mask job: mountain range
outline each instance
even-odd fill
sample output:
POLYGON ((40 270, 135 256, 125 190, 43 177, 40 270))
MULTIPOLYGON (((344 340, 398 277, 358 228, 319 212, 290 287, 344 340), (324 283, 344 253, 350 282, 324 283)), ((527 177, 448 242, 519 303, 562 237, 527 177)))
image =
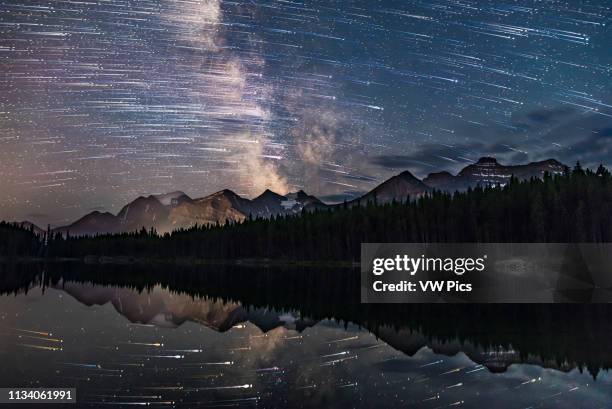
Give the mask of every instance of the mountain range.
MULTIPOLYGON (((196 225, 222 224, 228 221, 242 221, 248 218, 267 218, 277 215, 295 214, 305 210, 323 209, 338 206, 338 204, 326 204, 317 198, 302 191, 283 195, 267 190, 253 199, 244 198, 230 190, 226 189, 201 198, 192 198, 180 191, 159 195, 141 196, 123 207, 117 214, 95 211, 84 216, 71 224, 54 229, 54 231, 75 236, 127 232, 153 228, 158 232, 163 233, 196 225)), ((503 185, 513 176, 520 179, 528 179, 534 177, 542 177, 544 173, 558 174, 565 171, 566 166, 553 159, 521 165, 506 166, 501 164, 493 157, 483 157, 473 164, 466 166, 456 175, 446 172, 431 173, 421 181, 407 170, 390 178, 362 196, 346 203, 350 206, 361 205, 374 201, 381 203, 393 201, 404 201, 410 198, 417 198, 433 190, 452 191, 462 191, 478 185, 503 185)), ((21 222, 25 225, 32 224, 28 222, 21 222)))

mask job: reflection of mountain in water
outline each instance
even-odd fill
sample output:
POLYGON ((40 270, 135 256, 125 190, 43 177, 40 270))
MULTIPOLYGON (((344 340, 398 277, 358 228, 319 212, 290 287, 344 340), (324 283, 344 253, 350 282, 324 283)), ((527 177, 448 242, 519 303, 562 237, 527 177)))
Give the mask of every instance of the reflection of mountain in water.
MULTIPOLYGON (((99 287, 94 285, 66 282, 56 287, 69 294, 85 305, 104 305, 110 302, 119 313, 133 323, 146 324, 171 328, 179 326, 188 321, 200 324, 219 332, 224 332, 241 323, 248 322, 255 325, 264 332, 280 327, 301 331, 310 326, 315 325, 317 321, 299 318, 297 314, 280 312, 263 308, 245 309, 240 303, 202 298, 194 298, 185 294, 174 293, 157 286, 145 292, 138 292, 127 288, 111 287, 99 287)), ((565 362, 561 364, 551 361, 545 361, 534 356, 522 357, 519 351, 504 348, 489 349, 467 342, 461 342, 456 340, 444 341, 429 338, 417 332, 406 329, 398 329, 387 326, 377 329, 377 337, 395 349, 412 356, 424 347, 428 347, 436 353, 451 356, 463 351, 473 362, 483 365, 493 372, 504 372, 511 364, 526 363, 568 371, 573 368, 565 362)))
POLYGON ((513 363, 529 363, 565 371, 575 367, 586 368, 595 376, 600 369, 612 368, 612 346, 609 342, 609 335, 612 331, 612 305, 524 305, 471 305, 401 304, 383 305, 361 304, 359 298, 359 272, 352 270, 273 269, 269 270, 240 267, 202 267, 167 265, 140 266, 136 265, 116 266, 51 264, 47 266, 44 275, 31 265, 14 271, 2 272, 5 279, 0 292, 5 293, 27 290, 34 285, 53 286, 64 290, 87 305, 112 303, 116 310, 132 322, 173 327, 188 321, 196 322, 219 331, 224 331, 241 322, 249 321, 265 331, 281 326, 292 329, 302 330, 320 320, 332 318, 364 327, 394 348, 412 356, 425 345, 440 354, 453 355, 462 351, 471 359, 495 372, 503 371, 513 363), (90 283, 109 286, 114 288, 100 288, 90 283))
POLYGON ((201 298, 194 298, 186 294, 172 293, 158 285, 145 292, 138 292, 128 288, 112 287, 106 287, 70 282, 63 282, 55 288, 61 289, 86 306, 111 304, 118 312, 132 323, 156 325, 160 327, 175 328, 188 321, 203 325, 219 332, 224 332, 236 325, 247 321, 255 325, 265 332, 281 326, 290 329, 301 330, 317 322, 301 319, 290 314, 283 314, 263 308, 245 309, 239 303, 201 298))
POLYGON ((476 363, 484 366, 490 371, 496 373, 505 372, 512 364, 530 364, 542 367, 560 370, 566 372, 572 370, 573 366, 567 362, 559 362, 533 355, 523 356, 521 352, 510 347, 487 348, 469 341, 461 341, 457 339, 449 340, 443 340, 427 337, 420 333, 407 329, 400 329, 389 327, 383 327, 376 332, 377 336, 390 346, 410 356, 414 355, 425 346, 431 349, 437 354, 452 356, 462 352, 471 360, 476 363))

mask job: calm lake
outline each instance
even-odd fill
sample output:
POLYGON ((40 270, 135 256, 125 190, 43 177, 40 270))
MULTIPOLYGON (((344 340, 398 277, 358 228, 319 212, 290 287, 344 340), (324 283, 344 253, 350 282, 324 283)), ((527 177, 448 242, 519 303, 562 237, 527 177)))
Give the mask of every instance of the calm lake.
POLYGON ((302 407, 306 408, 343 407, 594 408, 612 407, 612 377, 607 369, 612 364, 612 305, 364 305, 359 303, 359 271, 337 269, 220 267, 87 265, 86 264, 0 265, 0 387, 76 387, 78 404, 68 407, 302 407))

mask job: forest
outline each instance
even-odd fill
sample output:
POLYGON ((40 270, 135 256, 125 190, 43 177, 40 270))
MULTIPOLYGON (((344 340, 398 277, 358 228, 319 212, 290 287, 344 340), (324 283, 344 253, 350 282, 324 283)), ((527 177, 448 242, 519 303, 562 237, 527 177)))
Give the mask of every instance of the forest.
POLYGON ((380 205, 375 200, 361 206, 338 205, 333 208, 265 219, 248 218, 245 222, 198 226, 162 235, 150 230, 128 233, 87 237, 65 237, 60 234, 51 234, 43 241, 32 232, 6 223, 0 224, 0 255, 42 255, 48 257, 82 258, 89 255, 102 256, 125 256, 138 258, 224 260, 255 259, 321 261, 359 261, 361 242, 534 242, 612 242, 612 175, 603 165, 595 171, 584 169, 578 163, 573 169, 559 175, 545 174, 542 179, 519 180, 513 178, 504 186, 478 186, 463 192, 450 193, 437 191, 415 199, 408 198, 380 205))
POLYGON ((34 227, 24 228, 20 224, 1 221, 0 224, 0 257, 35 257, 44 255, 45 251, 45 238, 38 235, 34 232, 34 227))

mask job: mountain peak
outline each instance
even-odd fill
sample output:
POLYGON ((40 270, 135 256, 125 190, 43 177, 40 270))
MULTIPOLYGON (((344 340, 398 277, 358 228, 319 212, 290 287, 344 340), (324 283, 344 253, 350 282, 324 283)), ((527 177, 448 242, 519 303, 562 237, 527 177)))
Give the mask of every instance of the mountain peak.
POLYGON ((156 202, 159 203, 159 202, 158 198, 154 195, 150 195, 148 196, 139 196, 129 204, 135 205, 134 204, 154 203, 156 202))
POLYGON ((270 190, 271 189, 266 189, 265 191, 254 199, 252 200, 256 201, 259 199, 284 199, 285 197, 270 190))
POLYGON ((229 189, 223 189, 207 196, 201 198, 195 199, 195 202, 202 204, 203 203, 208 203, 212 201, 225 200, 239 207, 239 204, 246 200, 239 195, 233 191, 229 189))
POLYGON ((550 158, 542 161, 539 163, 546 164, 556 166, 564 166, 563 164, 555 159, 550 158))
POLYGON ((157 200, 165 206, 177 205, 182 202, 187 200, 187 201, 192 199, 182 191, 177 190, 169 193, 153 195, 157 200))
POLYGON ((116 216, 109 212, 97 211, 99 210, 95 210, 84 216, 85 217, 114 217, 116 216))
POLYGON ((298 190, 300 191, 292 192, 291 192, 284 196, 286 198, 305 199, 312 197, 303 190, 298 190))
POLYGON ((426 185, 432 188, 440 190, 447 190, 451 191, 456 189, 455 185, 454 187, 455 178, 452 174, 447 171, 442 171, 440 172, 434 172, 429 174, 423 181, 426 185))
POLYGON ((196 202, 204 202, 209 200, 215 198, 223 197, 232 200, 241 198, 238 194, 233 191, 229 189, 225 189, 218 191, 207 196, 195 199, 196 202))
POLYGON ((375 201, 379 203, 383 203, 390 202, 394 200, 403 201, 408 197, 417 197, 426 193, 430 189, 421 180, 417 178, 409 171, 403 171, 403 172, 385 181, 360 198, 352 201, 352 203, 366 203, 371 201, 375 201))
POLYGON ((492 157, 482 157, 475 163, 478 165, 491 166, 495 165, 499 165, 499 164, 496 158, 492 157))
POLYGON ((214 194, 216 195, 220 195, 232 197, 235 197, 239 196, 238 194, 233 191, 229 189, 224 189, 220 191, 214 194))
POLYGON ((53 230, 65 234, 69 231, 71 235, 76 236, 92 235, 99 233, 114 233, 119 232, 118 218, 114 215, 108 212, 101 212, 97 210, 94 210, 69 225, 59 227, 53 230))
POLYGON ((397 176, 408 180, 418 180, 410 171, 406 170, 397 175, 397 176))
POLYGON ((453 176, 450 172, 446 171, 442 171, 438 172, 435 172, 429 173, 426 179, 429 178, 449 177, 453 177, 453 176))

